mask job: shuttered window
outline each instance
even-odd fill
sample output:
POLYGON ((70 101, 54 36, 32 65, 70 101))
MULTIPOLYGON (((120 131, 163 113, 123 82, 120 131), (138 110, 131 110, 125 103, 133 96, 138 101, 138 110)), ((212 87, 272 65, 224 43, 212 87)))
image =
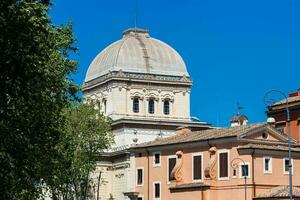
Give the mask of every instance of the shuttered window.
POLYGON ((160 198, 161 194, 160 196, 160 183, 155 183, 154 186, 154 197, 156 198, 160 198))
POLYGON ((286 174, 289 173, 289 159, 288 158, 284 158, 284 171, 286 174))
POLYGON ((160 154, 161 153, 158 152, 154 153, 154 166, 160 166, 160 154))
POLYGON ((137 169, 137 185, 143 185, 143 169, 137 169))
POLYGON ((272 173, 272 158, 270 157, 265 157, 263 158, 264 166, 264 173, 272 173))
POLYGON ((168 171, 169 175, 168 178, 169 181, 175 180, 175 177, 171 177, 171 173, 173 169, 175 166, 176 162, 176 158, 169 158, 168 165, 168 171))
POLYGON ((202 178, 202 156, 200 155, 196 155, 194 156, 193 157, 193 180, 201 180, 202 178))
POLYGON ((228 177, 228 153, 226 152, 222 153, 220 153, 219 156, 219 176, 220 178, 224 178, 228 177))

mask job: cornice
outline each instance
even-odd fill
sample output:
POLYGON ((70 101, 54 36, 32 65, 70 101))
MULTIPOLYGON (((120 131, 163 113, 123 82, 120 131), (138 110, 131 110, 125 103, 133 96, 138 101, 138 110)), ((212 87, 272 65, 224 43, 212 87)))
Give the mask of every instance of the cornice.
POLYGON ((115 71, 109 72, 109 73, 97 78, 90 81, 84 83, 82 87, 84 92, 98 86, 114 80, 125 81, 138 82, 157 83, 162 84, 162 83, 166 84, 175 85, 180 85, 191 86, 192 84, 191 78, 184 75, 182 76, 157 75, 151 74, 136 73, 124 72, 120 70, 121 71, 115 71))

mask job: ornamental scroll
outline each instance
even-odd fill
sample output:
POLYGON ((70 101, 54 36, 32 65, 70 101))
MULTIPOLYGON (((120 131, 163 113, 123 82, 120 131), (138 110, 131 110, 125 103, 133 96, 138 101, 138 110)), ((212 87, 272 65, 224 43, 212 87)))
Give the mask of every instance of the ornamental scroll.
POLYGON ((216 164, 217 160, 216 155, 217 148, 216 147, 212 147, 209 149, 210 157, 210 161, 207 167, 206 166, 204 173, 205 171, 205 177, 208 178, 212 179, 216 179, 216 164))
POLYGON ((176 182, 181 182, 183 180, 182 173, 181 168, 182 170, 183 160, 182 161, 183 152, 180 150, 176 152, 177 160, 176 158, 176 163, 172 171, 171 172, 170 176, 173 180, 174 178, 176 182))

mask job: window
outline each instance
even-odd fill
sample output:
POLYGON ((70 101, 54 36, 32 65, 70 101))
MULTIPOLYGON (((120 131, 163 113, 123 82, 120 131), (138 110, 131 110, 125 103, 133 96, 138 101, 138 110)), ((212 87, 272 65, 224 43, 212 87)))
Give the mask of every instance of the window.
POLYGON ((193 157, 193 180, 195 181, 200 180, 201 182, 202 178, 202 162, 203 162, 202 158, 202 154, 197 153, 199 154, 194 154, 193 157))
POLYGON ((133 100, 133 111, 134 113, 138 113, 139 111, 139 98, 138 97, 134 97, 133 100))
MULTIPOLYGON (((285 174, 289 174, 289 159, 288 158, 284 158, 283 161, 283 173, 285 174)), ((293 159, 291 159, 291 171, 293 175, 293 159)))
POLYGON ((268 139, 268 134, 264 132, 263 134, 262 132, 262 138, 264 139, 268 139))
POLYGON ((137 168, 137 184, 138 186, 142 186, 143 184, 143 170, 144 172, 143 168, 137 168))
POLYGON ((154 114, 154 99, 150 98, 152 99, 149 99, 148 106, 148 113, 153 114, 154 114))
POLYGON ((285 124, 286 126, 285 122, 280 122, 276 124, 276 128, 280 133, 285 134, 285 124))
POLYGON ((168 182, 173 181, 171 180, 175 180, 175 177, 172 177, 170 176, 172 171, 176 164, 176 155, 172 156, 169 156, 168 159, 168 168, 167 166, 168 172, 168 182))
POLYGON ((153 185, 153 192, 154 194, 153 195, 155 200, 156 200, 160 199, 161 195, 161 186, 160 182, 154 182, 153 185))
POLYGON ((250 176, 250 164, 248 163, 242 164, 244 163, 240 164, 240 178, 244 178, 245 177, 249 178, 250 176))
POLYGON ((160 161, 161 153, 159 152, 154 152, 153 155, 153 166, 155 167, 160 166, 160 161))
POLYGON ((139 196, 141 197, 137 197, 137 200, 143 200, 143 197, 139 196))
POLYGON ((233 173, 232 177, 235 178, 236 178, 237 174, 237 170, 235 169, 233 169, 233 173))
POLYGON ((264 173, 272 173, 272 158, 270 157, 264 157, 263 159, 263 163, 264 173))
POLYGON ((228 168, 229 160, 228 152, 227 150, 225 151, 220 151, 219 154, 219 179, 228 179, 228 174, 229 166, 228 168))
POLYGON ((169 115, 170 113, 170 104, 169 100, 165 100, 163 106, 163 112, 165 115, 169 115))

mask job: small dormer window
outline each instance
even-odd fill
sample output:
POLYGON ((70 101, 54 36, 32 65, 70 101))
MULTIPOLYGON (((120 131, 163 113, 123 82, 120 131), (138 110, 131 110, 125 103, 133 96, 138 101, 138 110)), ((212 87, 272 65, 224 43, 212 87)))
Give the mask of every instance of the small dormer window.
POLYGON ((163 106, 163 112, 165 115, 169 115, 170 113, 170 101, 169 100, 165 100, 163 106))
POLYGON ((149 98, 148 107, 148 113, 150 114, 154 114, 154 100, 152 97, 150 100, 149 98))
POLYGON ((133 111, 134 113, 138 113, 139 111, 139 98, 138 97, 134 97, 133 100, 133 111))

